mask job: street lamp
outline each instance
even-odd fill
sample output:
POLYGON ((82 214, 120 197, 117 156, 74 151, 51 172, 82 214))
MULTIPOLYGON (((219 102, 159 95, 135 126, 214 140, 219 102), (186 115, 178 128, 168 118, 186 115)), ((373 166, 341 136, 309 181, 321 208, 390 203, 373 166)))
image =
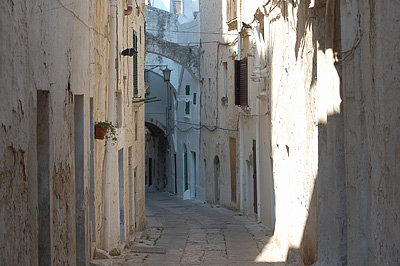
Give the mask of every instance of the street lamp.
POLYGON ((170 81, 170 77, 171 71, 166 65, 166 67, 163 71, 163 74, 164 82, 168 82, 170 81))

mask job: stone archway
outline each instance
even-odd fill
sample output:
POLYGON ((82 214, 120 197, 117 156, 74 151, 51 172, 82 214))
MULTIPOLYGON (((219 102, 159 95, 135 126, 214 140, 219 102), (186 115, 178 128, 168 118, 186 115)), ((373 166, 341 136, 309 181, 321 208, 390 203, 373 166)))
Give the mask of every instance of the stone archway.
POLYGON ((146 133, 145 158, 146 171, 145 169, 146 176, 145 181, 146 188, 150 190, 164 190, 168 182, 168 178, 166 166, 167 155, 168 149, 168 141, 165 132, 165 127, 159 122, 151 118, 151 122, 149 121, 145 121, 146 133))
POLYGON ((167 41, 156 36, 150 33, 146 32, 146 53, 150 53, 162 56, 175 62, 179 64, 187 70, 195 79, 199 80, 200 78, 199 68, 200 56, 200 48, 196 46, 185 46, 175 43, 167 41))

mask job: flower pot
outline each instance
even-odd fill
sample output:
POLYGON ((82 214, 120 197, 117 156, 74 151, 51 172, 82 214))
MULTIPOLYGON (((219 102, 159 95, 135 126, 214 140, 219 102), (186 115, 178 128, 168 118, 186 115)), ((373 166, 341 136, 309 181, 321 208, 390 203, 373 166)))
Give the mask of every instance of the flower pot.
POLYGON ((96 124, 95 127, 95 139, 99 139, 103 140, 104 139, 107 132, 109 126, 107 125, 101 126, 103 125, 96 124))

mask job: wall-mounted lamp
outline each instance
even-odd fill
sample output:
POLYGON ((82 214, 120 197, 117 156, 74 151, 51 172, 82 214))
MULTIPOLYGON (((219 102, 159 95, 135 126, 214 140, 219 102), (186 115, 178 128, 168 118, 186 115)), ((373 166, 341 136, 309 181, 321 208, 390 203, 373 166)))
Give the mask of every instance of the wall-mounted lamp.
POLYGON ((132 48, 128 48, 124 50, 121 53, 122 56, 132 56, 138 53, 138 51, 136 49, 132 48))
POLYGON ((165 69, 161 70, 163 71, 163 76, 164 82, 169 82, 170 80, 171 72, 172 70, 168 68, 168 65, 145 65, 145 67, 151 67, 150 69, 146 69, 145 72, 150 71, 151 71, 156 68, 159 67, 165 66, 165 69))
POLYGON ((167 65, 166 67, 163 71, 163 74, 164 82, 168 82, 170 81, 170 77, 171 73, 172 70, 168 69, 167 65))

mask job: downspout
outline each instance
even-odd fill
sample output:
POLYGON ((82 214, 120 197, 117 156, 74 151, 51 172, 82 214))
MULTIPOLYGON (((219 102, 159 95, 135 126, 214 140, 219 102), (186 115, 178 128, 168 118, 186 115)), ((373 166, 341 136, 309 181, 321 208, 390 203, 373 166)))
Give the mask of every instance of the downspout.
POLYGON ((133 0, 128 0, 128 7, 125 11, 124 9, 124 15, 127 16, 131 14, 132 14, 133 10, 133 0))
POLYGON ((257 175, 256 173, 257 191, 257 214, 258 222, 261 222, 261 201, 260 176, 260 171, 261 167, 260 166, 261 162, 260 153, 260 100, 256 98, 256 110, 257 114, 256 119, 256 153, 257 163, 256 167, 257 175))
MULTIPOLYGON (((110 212, 114 209, 111 205, 113 195, 112 190, 112 186, 115 182, 114 173, 113 157, 115 156, 114 147, 111 143, 111 141, 107 142, 105 158, 106 160, 106 174, 104 184, 105 197, 104 210, 104 246, 105 250, 110 250, 112 244, 117 244, 109 240, 112 238, 112 234, 110 230, 112 221, 113 214, 110 212)), ((114 101, 115 79, 115 60, 116 52, 115 48, 116 40, 116 10, 117 0, 110 0, 110 32, 109 55, 109 67, 108 98, 108 122, 114 122, 114 101)), ((117 209, 117 214, 119 211, 117 209)))
POLYGON ((220 42, 218 42, 217 45, 217 61, 216 78, 216 91, 217 95, 216 108, 216 127, 220 126, 218 124, 219 106, 219 52, 220 42))
MULTIPOLYGON (((244 192, 244 184, 245 166, 243 150, 244 152, 244 146, 243 131, 242 133, 243 128, 242 124, 242 120, 240 116, 240 111, 238 115, 239 117, 239 126, 238 124, 239 130, 239 147, 240 153, 239 155, 240 165, 240 209, 243 213, 244 214, 248 211, 244 212, 244 201, 245 199, 244 192)), ((239 30, 238 31, 238 59, 240 62, 241 58, 241 42, 242 44, 241 36, 239 30)), ((240 15, 239 13, 238 21, 238 25, 240 25, 240 15)))
MULTIPOLYGON (((261 222, 261 185, 260 187, 261 181, 260 179, 261 175, 261 171, 260 173, 261 165, 262 161, 260 157, 260 101, 261 100, 256 97, 256 133, 256 154, 257 162, 256 169, 257 173, 256 177, 257 187, 257 214, 258 222, 261 222)), ((255 42, 255 68, 259 68, 260 70, 260 57, 259 53, 262 48, 260 48, 261 44, 260 35, 259 37, 260 32, 259 25, 254 29, 253 36, 253 42, 255 42)), ((259 90, 259 86, 257 86, 258 88, 259 90)))

